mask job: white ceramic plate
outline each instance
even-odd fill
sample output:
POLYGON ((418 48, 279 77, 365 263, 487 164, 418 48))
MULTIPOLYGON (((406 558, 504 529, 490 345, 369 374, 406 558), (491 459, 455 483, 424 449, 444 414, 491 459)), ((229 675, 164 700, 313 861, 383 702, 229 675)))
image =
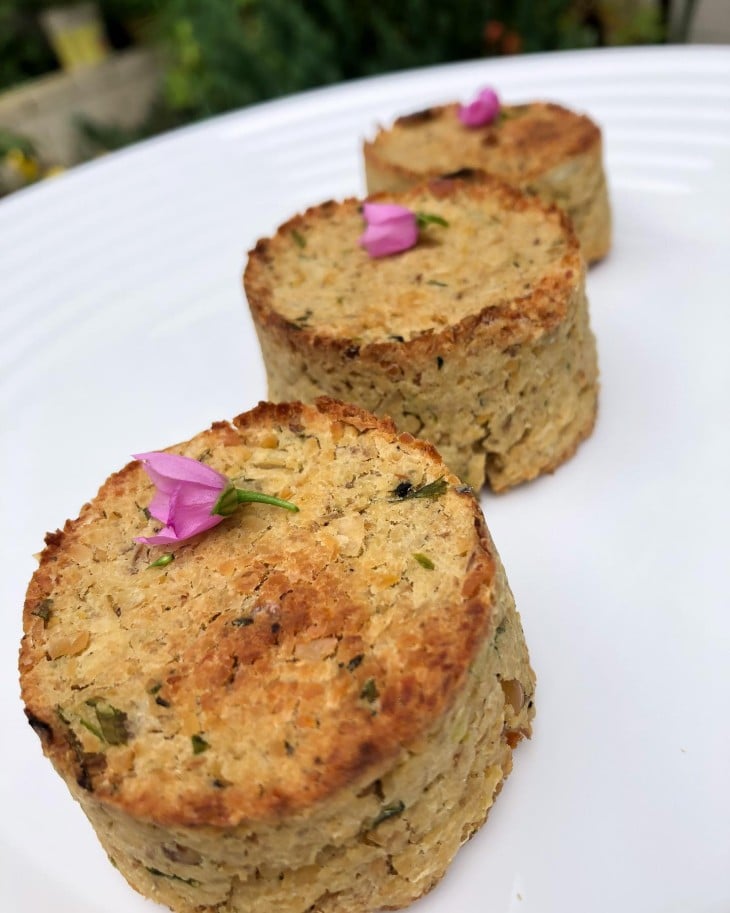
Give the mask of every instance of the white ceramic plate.
POLYGON ((61 525, 131 453, 159 448, 252 406, 265 395, 264 373, 239 283, 247 247, 306 204, 363 191, 358 145, 378 121, 495 84, 508 101, 547 97, 588 112, 603 126, 615 218, 615 250, 589 275, 589 293, 602 366, 602 400, 596 433, 557 474, 483 504, 517 598, 539 681, 535 738, 517 751, 515 769, 483 830, 461 852, 441 886, 416 906, 419 913, 530 911, 537 913, 726 913, 730 908, 729 564, 730 341, 730 49, 666 49, 520 57, 402 74, 302 95, 210 121, 99 161, 0 202, 0 500, 2 520, 0 650, 0 908, 9 913, 130 913, 158 908, 136 895, 112 868, 24 720, 18 695, 16 661, 23 594, 45 531, 61 525))

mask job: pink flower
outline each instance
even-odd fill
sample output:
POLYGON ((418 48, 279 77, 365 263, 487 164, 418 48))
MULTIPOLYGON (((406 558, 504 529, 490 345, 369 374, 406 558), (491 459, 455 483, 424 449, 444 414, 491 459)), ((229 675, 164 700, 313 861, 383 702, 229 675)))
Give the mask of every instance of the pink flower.
POLYGON ((153 452, 135 455, 135 459, 142 461, 144 469, 157 488, 149 507, 150 514, 156 519, 163 523, 163 527, 156 535, 149 537, 138 537, 134 540, 149 545, 161 545, 179 542, 211 528, 223 520, 223 516, 213 512, 222 494, 230 485, 227 478, 203 463, 193 459, 173 454, 153 452))
POLYGON ((417 243, 419 233, 416 214, 404 207, 393 204, 365 203, 363 207, 363 213, 366 223, 366 229, 359 240, 360 245, 365 248, 372 258, 398 253, 411 248, 417 243))
POLYGON ((237 509, 240 504, 248 502, 259 502, 297 512, 299 508, 290 502, 259 492, 235 487, 229 479, 201 462, 187 457, 166 453, 153 452, 135 455, 135 459, 140 460, 145 470, 157 489, 148 509, 153 517, 163 523, 163 527, 156 535, 149 537, 136 537, 135 541, 148 545, 166 545, 181 542, 215 526, 237 509))
POLYGON ((489 87, 481 90, 474 101, 469 104, 459 108, 458 117, 462 124, 468 127, 477 127, 491 124, 499 114, 500 108, 500 101, 495 91, 489 87))

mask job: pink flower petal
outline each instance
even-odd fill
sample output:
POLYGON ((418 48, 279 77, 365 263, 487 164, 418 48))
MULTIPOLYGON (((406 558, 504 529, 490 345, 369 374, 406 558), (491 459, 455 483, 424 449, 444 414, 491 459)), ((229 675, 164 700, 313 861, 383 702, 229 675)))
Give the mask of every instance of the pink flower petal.
POLYGON ((171 527, 164 527, 156 535, 148 537, 135 537, 133 541, 147 545, 165 545, 174 544, 180 541, 180 539, 171 527))
POLYGON ((140 454, 135 454, 134 458, 143 462, 145 470, 157 487, 164 491, 169 491, 170 482, 191 482, 213 488, 224 489, 228 483, 227 478, 200 461, 174 454, 155 452, 140 454))
POLYGON ((175 520, 174 529, 179 541, 183 541, 188 539, 212 528, 218 525, 225 518, 219 515, 212 516, 209 511, 206 515, 196 514, 186 514, 178 515, 175 520))
POLYGON ((362 211, 366 222, 366 229, 359 240, 360 245, 365 248, 371 257, 379 257, 401 252, 414 247, 418 239, 418 228, 416 215, 406 208, 393 204, 365 203, 362 211))
POLYGON ((134 541, 149 545, 168 545, 183 542, 218 525, 224 518, 218 515, 214 516, 209 514, 202 519, 190 517, 179 519, 175 526, 167 525, 158 531, 155 535, 148 537, 135 537, 134 541))
POLYGON ((396 220, 403 219, 408 220, 413 218, 413 213, 405 207, 396 204, 366 203, 363 204, 363 215, 368 225, 378 225, 390 223, 396 220))
POLYGON ((135 456, 143 462, 143 467, 155 485, 157 490, 149 506, 150 514, 165 525, 156 535, 149 537, 139 537, 135 540, 150 545, 165 545, 183 541, 217 525, 223 518, 212 513, 221 493, 230 484, 226 477, 198 461, 172 454, 148 453, 135 456))
POLYGON ((171 511, 171 494, 165 493, 158 490, 148 506, 149 513, 156 519, 165 524, 169 522, 171 511))
POLYGON ((500 108, 500 101, 495 91, 490 88, 485 88, 479 92, 476 99, 468 105, 460 106, 458 113, 458 117, 462 124, 472 128, 491 124, 499 114, 500 108))

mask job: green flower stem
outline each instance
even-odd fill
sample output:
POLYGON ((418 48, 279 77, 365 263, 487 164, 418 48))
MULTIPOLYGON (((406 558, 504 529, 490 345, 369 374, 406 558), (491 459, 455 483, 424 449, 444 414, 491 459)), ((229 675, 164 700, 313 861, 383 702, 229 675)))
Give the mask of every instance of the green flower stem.
POLYGON ((235 489, 237 499, 238 503, 255 502, 263 503, 283 508, 292 512, 299 512, 298 506, 286 500, 251 490, 243 489, 235 489))
POLYGON ((240 503, 257 502, 279 507, 294 512, 298 512, 299 508, 291 502, 255 491, 246 489, 239 489, 230 484, 221 494, 211 512, 213 515, 230 516, 240 503))
POLYGON ((418 228, 424 228, 430 224, 435 224, 444 227, 448 227, 449 225, 448 221, 442 217, 436 214, 420 212, 415 212, 418 228))

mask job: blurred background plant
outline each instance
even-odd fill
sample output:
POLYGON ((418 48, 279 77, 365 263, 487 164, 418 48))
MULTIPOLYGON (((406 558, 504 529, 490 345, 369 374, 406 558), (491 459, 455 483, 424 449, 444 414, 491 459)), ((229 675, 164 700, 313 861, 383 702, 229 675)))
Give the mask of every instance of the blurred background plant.
POLYGON ((37 17, 39 5, 30 0, 26 3, 22 3, 17 0, 0 0, 0 90, 13 86, 26 80, 45 73, 57 67, 57 61, 37 17))
MULTIPOLYGON (((99 0, 82 4, 60 0, 0 0, 0 92, 60 69, 76 73, 95 64, 97 74, 120 54, 143 53, 154 61, 155 95, 133 124, 121 123, 113 110, 99 117, 98 106, 69 103, 67 117, 79 140, 72 160, 79 160, 186 123, 263 100, 314 87, 385 72, 445 62, 509 54, 621 44, 658 43, 687 37, 695 0, 680 2, 684 14, 670 16, 670 0, 463 0, 446 4, 432 0, 205 0, 99 0)), ((39 153, 16 120, 11 126, 22 143, 4 149, 0 144, 0 161, 25 162, 20 171, 25 180, 44 175, 51 151, 45 141, 39 153), (37 169, 27 166, 35 158, 37 169)), ((0 93, 0 127, 5 107, 0 93)))

